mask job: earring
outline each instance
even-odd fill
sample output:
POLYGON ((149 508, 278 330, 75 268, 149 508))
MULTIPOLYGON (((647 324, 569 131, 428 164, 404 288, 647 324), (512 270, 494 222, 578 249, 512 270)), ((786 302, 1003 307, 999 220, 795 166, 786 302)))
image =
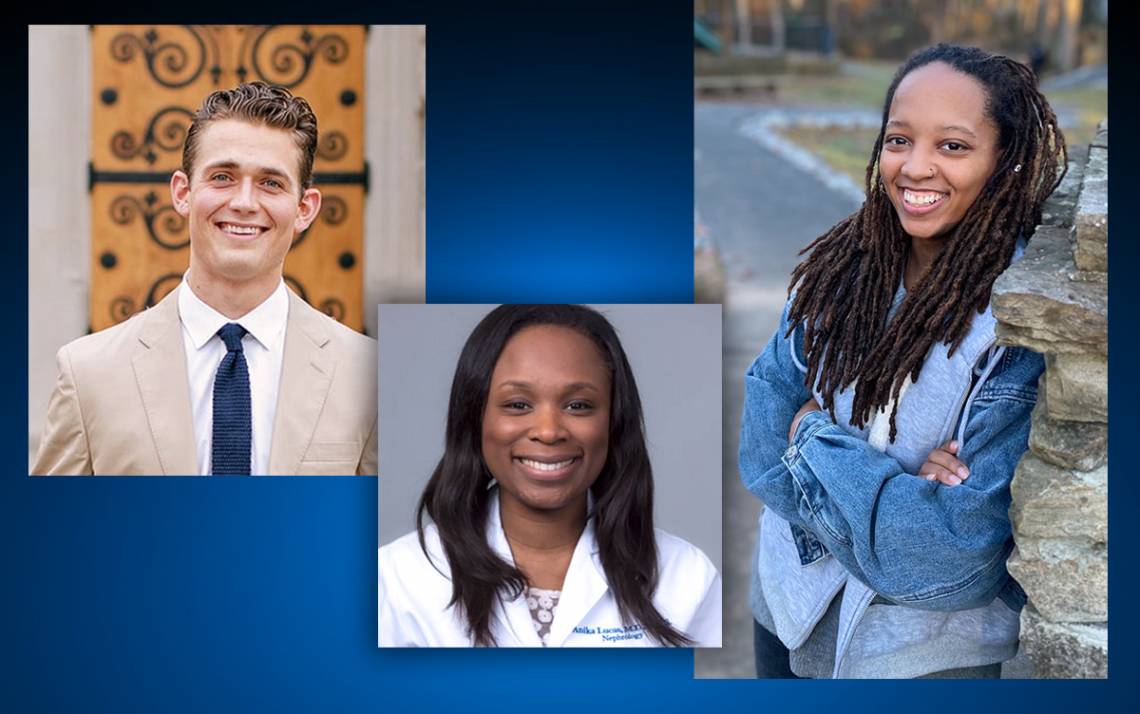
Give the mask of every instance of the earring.
POLYGON ((1019 173, 1022 167, 1023 166, 1019 163, 1013 168, 1014 173, 1019 173))

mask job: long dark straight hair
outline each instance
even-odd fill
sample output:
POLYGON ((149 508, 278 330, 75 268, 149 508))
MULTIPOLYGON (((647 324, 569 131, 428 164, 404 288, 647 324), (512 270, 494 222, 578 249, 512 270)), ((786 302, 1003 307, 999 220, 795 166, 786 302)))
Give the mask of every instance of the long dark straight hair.
POLYGON ((594 341, 612 378, 608 456, 592 488, 596 537, 604 572, 624 625, 640 624, 657 642, 677 646, 692 644, 687 636, 673 628, 651 603, 659 578, 653 519, 653 478, 645 440, 642 407, 632 370, 612 324, 596 311, 579 305, 548 305, 503 305, 491 311, 475 328, 463 347, 452 382, 445 438, 445 451, 418 503, 416 519, 420 545, 429 560, 424 535, 424 515, 428 515, 437 528, 450 567, 453 590, 449 605, 459 608, 476 645, 491 646, 497 644, 490 630, 494 606, 499 597, 518 598, 527 585, 523 573, 494 553, 485 536, 489 507, 491 474, 482 457, 482 426, 493 371, 504 347, 511 337, 528 326, 555 325, 575 330, 594 341))
POLYGON ((1043 203, 1062 179, 1067 167, 1066 146, 1054 112, 1038 89, 1035 75, 1023 63, 976 48, 942 44, 915 53, 896 73, 884 99, 882 124, 866 173, 866 200, 861 208, 801 251, 810 254, 792 273, 789 291, 796 290, 789 313, 790 332, 803 322, 806 326, 804 345, 808 363, 807 386, 819 385, 824 407, 834 416, 834 393, 855 383, 852 424, 863 427, 876 411, 891 403, 890 440, 896 437, 897 400, 906 378, 917 379, 930 348, 936 343, 949 343, 951 355, 966 335, 974 317, 989 305, 993 282, 1010 263, 1019 237, 1030 235, 1041 219, 1043 203), (893 320, 886 320, 907 260, 909 241, 880 181, 879 162, 892 100, 901 81, 914 70, 939 61, 979 81, 987 93, 986 114, 999 129, 999 154, 995 171, 946 242, 921 284, 907 295, 893 320))

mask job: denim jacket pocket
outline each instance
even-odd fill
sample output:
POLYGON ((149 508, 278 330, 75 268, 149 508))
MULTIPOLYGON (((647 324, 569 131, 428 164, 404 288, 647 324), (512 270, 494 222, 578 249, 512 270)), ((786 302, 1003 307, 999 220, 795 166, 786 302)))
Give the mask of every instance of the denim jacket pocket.
POLYGON ((994 375, 979 391, 975 403, 984 403, 1002 400, 1009 400, 1032 404, 1036 402, 1038 396, 1037 379, 1044 370, 1044 361, 1041 355, 1023 348, 1007 348, 1002 357, 1001 365, 994 375))
POLYGON ((991 385, 987 384, 978 393, 975 403, 980 404, 1005 399, 1033 404, 1037 399, 1037 388, 1027 385, 997 384, 991 385))
POLYGON ((827 553, 826 548, 812 533, 797 525, 789 523, 792 539, 796 546, 802 566, 807 566, 823 558, 827 553))

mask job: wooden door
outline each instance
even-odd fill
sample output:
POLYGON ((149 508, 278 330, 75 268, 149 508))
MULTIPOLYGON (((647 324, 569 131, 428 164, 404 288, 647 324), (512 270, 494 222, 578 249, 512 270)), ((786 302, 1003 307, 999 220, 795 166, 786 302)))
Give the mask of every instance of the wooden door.
POLYGON ((319 140, 313 180, 323 193, 323 206, 317 221, 294 241, 285 264, 285 282, 312 305, 357 330, 364 331, 363 288, 363 214, 369 176, 363 150, 364 118, 363 82, 366 30, 364 26, 280 26, 96 26, 92 28, 93 75, 92 143, 89 182, 92 215, 90 321, 92 331, 111 326, 156 303, 178 285, 189 261, 188 223, 173 209, 169 191, 169 176, 180 166, 183 143, 193 113, 208 93, 254 79, 281 85, 310 102, 318 118, 319 140))

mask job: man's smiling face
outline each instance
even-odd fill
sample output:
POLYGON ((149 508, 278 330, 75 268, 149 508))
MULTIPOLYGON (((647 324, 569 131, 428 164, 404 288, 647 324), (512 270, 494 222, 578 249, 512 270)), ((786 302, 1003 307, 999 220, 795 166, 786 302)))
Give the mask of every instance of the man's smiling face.
POLYGON ((212 282, 239 284, 281 276, 285 257, 295 236, 311 224, 320 209, 320 192, 313 188, 304 189, 299 185, 300 151, 289 131, 235 119, 211 121, 201 132, 191 177, 178 170, 171 179, 171 190, 176 210, 189 220, 192 274, 212 282))

